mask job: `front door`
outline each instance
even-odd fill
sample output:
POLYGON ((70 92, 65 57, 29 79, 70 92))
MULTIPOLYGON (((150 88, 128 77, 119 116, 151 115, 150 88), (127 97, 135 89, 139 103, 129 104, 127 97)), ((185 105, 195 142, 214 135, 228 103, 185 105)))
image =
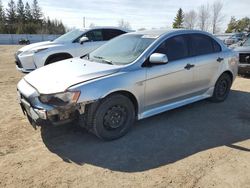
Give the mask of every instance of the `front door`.
POLYGON ((145 93, 145 111, 155 108, 187 98, 193 96, 195 87, 193 83, 193 67, 195 58, 189 57, 188 44, 188 39, 186 35, 180 35, 168 39, 159 46, 154 53, 163 53, 167 55, 169 61, 167 64, 159 65, 153 65, 152 67, 148 67, 147 69, 145 93))

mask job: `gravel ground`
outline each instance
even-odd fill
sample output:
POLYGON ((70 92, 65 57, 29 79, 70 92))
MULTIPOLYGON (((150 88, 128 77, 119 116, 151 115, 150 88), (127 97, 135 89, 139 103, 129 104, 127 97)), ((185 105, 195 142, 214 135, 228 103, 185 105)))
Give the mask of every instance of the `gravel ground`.
POLYGON ((154 187, 227 187, 238 188, 250 187, 250 79, 238 77, 234 83, 228 99, 223 103, 217 104, 203 101, 174 110, 137 122, 132 130, 123 138, 110 142, 104 142, 73 125, 62 126, 49 129, 40 128, 34 130, 23 115, 16 100, 16 84, 23 75, 15 70, 13 54, 21 46, 0 46, 0 86, 1 94, 0 103, 1 107, 0 120, 0 187, 154 187))

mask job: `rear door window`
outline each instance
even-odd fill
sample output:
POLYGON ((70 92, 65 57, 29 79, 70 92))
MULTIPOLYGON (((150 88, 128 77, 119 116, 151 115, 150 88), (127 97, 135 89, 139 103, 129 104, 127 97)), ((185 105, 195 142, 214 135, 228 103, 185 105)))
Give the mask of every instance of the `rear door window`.
POLYGON ((170 38, 163 42, 155 51, 155 53, 159 53, 166 54, 168 58, 169 62, 176 60, 182 59, 187 57, 189 56, 188 43, 188 39, 187 35, 179 35, 170 38))
POLYGON ((109 40, 122 34, 126 33, 126 32, 116 29, 103 29, 103 39, 106 40, 104 41, 109 40))
MULTIPOLYGON (((214 53, 214 44, 211 38, 208 36, 201 34, 191 34, 190 36, 191 44, 191 48, 190 50, 191 56, 196 56, 209 54, 214 53)), ((218 48, 218 46, 216 47, 218 48)), ((216 49, 218 50, 220 49, 216 49)))

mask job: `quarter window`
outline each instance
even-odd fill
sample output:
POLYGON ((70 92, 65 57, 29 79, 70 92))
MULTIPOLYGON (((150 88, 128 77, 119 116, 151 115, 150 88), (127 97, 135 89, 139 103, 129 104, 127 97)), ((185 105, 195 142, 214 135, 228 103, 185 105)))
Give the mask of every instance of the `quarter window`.
POLYGON ((212 40, 214 48, 214 52, 217 53, 215 52, 220 52, 221 50, 221 46, 217 43, 219 42, 216 42, 213 38, 212 40))
POLYGON ((178 60, 183 58, 188 57, 188 40, 187 36, 183 35, 179 35, 168 39, 164 42, 156 49, 155 53, 159 53, 166 54, 170 63, 170 61, 178 60))

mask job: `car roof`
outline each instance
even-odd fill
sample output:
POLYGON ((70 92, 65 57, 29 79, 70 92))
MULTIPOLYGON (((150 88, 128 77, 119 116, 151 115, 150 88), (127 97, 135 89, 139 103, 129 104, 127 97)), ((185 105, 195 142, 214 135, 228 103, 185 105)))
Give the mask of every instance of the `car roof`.
POLYGON ((116 29, 121 30, 127 32, 132 32, 133 30, 126 29, 121 27, 109 26, 93 26, 95 27, 87 28, 81 28, 80 30, 84 31, 98 29, 116 29))
POLYGON ((175 35, 188 34, 203 34, 212 38, 218 42, 221 46, 223 50, 226 50, 227 48, 223 43, 221 40, 214 36, 212 34, 205 31, 198 30, 182 29, 155 29, 151 30, 147 30, 132 32, 125 35, 138 34, 145 35, 145 37, 148 37, 157 39, 161 37, 169 36, 173 34, 175 35))
POLYGON ((137 34, 148 35, 155 38, 158 38, 164 35, 175 34, 182 34, 195 33, 199 33, 211 36, 212 35, 207 32, 198 30, 179 29, 155 29, 151 30, 148 30, 138 31, 130 33, 131 34, 137 34))

